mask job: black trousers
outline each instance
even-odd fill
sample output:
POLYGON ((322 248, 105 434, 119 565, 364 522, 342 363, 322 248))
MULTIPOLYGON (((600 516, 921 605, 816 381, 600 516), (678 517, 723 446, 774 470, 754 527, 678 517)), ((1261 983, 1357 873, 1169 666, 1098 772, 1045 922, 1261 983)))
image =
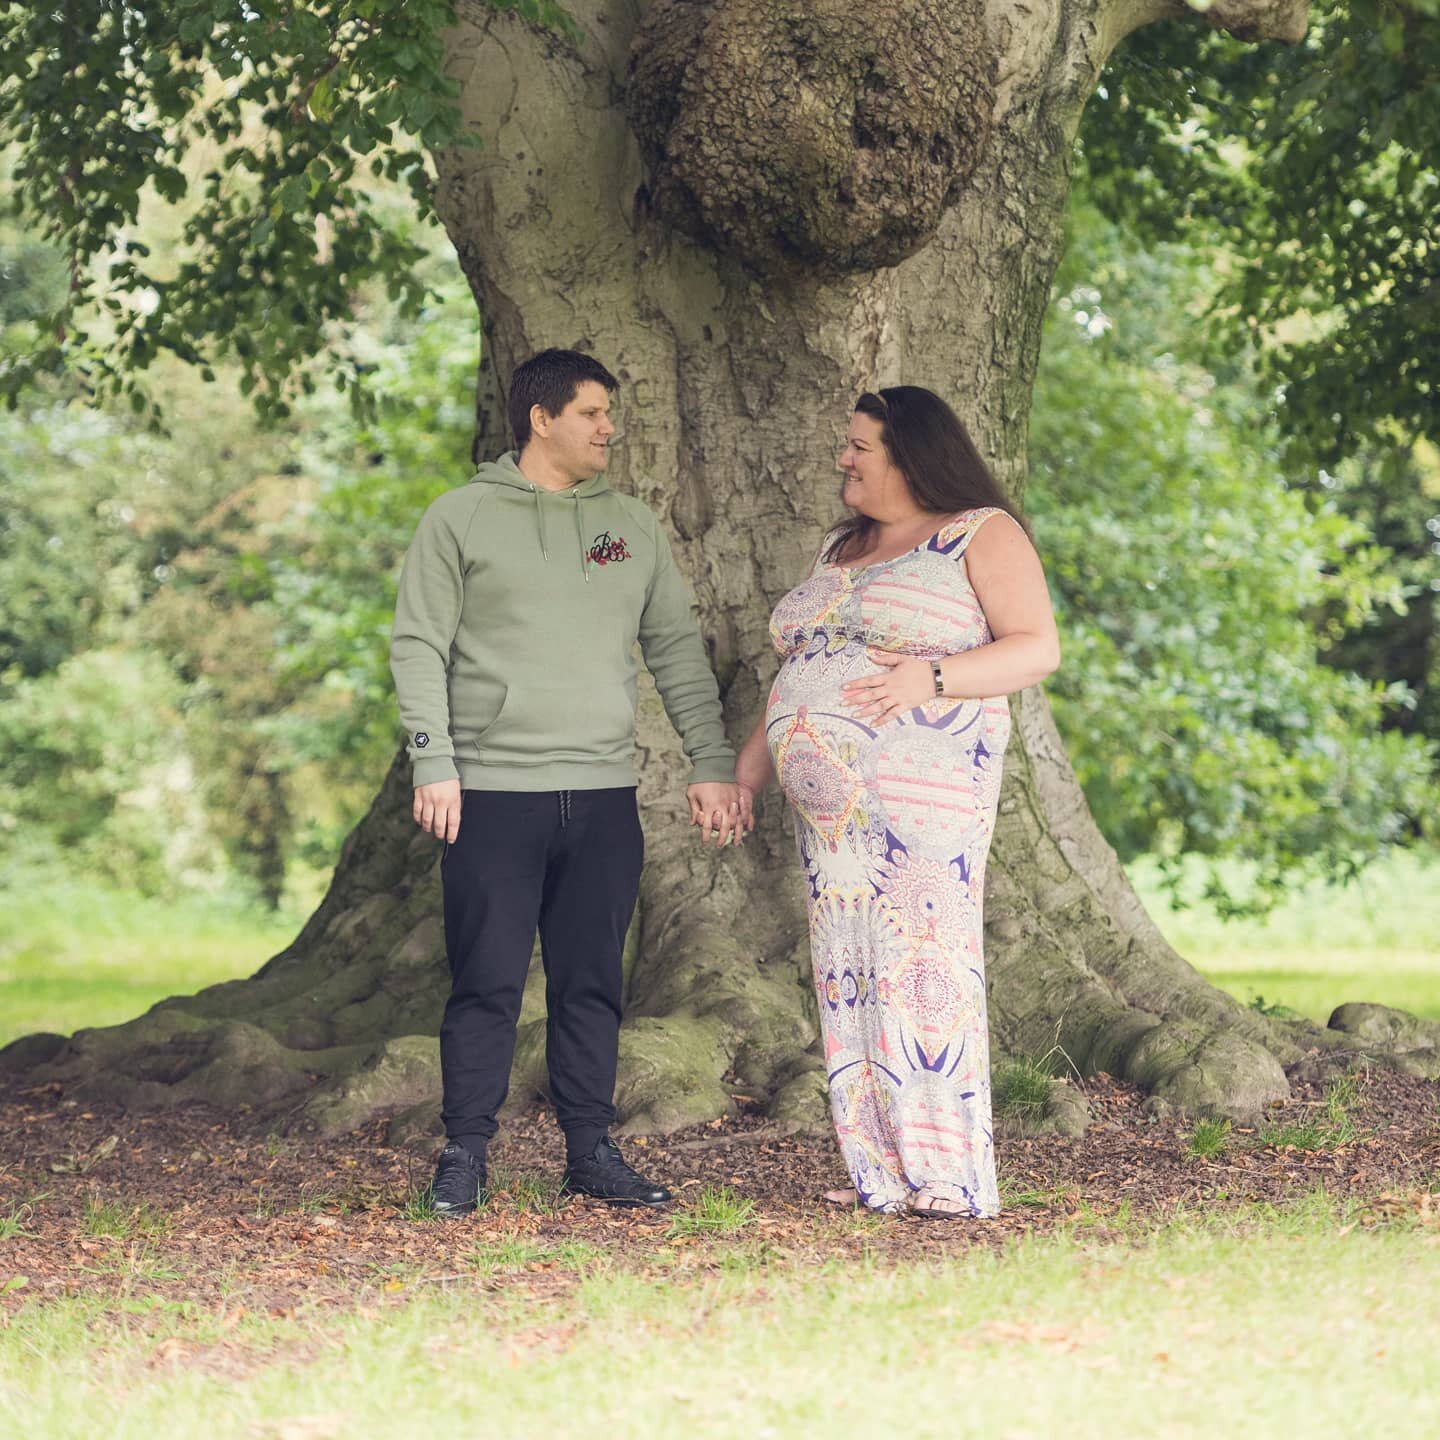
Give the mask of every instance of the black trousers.
POLYGON ((453 986, 440 1032, 444 1094, 442 1116, 448 1137, 479 1153, 496 1130, 496 1113, 506 1097, 524 985, 538 926, 546 977, 547 1059, 552 1100, 571 1155, 587 1153, 612 1124, 622 989, 622 949, 638 894, 644 847, 634 787, 533 793, 465 790, 459 834, 442 859, 445 935, 453 986))

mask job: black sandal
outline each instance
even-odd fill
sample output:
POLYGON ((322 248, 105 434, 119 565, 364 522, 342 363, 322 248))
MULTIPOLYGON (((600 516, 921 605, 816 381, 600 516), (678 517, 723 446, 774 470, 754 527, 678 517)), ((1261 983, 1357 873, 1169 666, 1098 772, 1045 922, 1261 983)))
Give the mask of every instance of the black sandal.
POLYGON ((926 1199, 929 1203, 923 1206, 912 1203, 907 1212, 909 1216, 929 1221, 951 1221, 975 1218, 969 1209, 941 1209, 937 1206, 953 1204, 960 1205, 965 1202, 947 1200, 940 1197, 930 1196, 921 1192, 915 1199, 926 1199))

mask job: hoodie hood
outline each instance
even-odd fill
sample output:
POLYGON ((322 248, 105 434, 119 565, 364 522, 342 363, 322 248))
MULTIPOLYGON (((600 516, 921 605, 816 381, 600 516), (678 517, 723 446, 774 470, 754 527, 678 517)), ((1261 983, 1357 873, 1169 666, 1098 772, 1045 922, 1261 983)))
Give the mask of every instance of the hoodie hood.
POLYGON ((605 476, 601 473, 561 491, 551 491, 535 485, 524 476, 518 465, 518 452, 511 451, 502 455, 497 461, 482 463, 470 483, 497 487, 529 494, 533 498, 535 522, 543 559, 549 560, 545 515, 546 506, 558 502, 570 505, 573 511, 579 563, 586 583, 591 583, 579 503, 611 492, 605 476))
POLYGON ((536 486, 523 475, 518 466, 518 452, 511 451, 502 455, 498 460, 481 464, 473 477, 472 483, 500 485, 515 489, 567 497, 587 498, 607 492, 610 488, 603 472, 562 491, 548 491, 536 486))

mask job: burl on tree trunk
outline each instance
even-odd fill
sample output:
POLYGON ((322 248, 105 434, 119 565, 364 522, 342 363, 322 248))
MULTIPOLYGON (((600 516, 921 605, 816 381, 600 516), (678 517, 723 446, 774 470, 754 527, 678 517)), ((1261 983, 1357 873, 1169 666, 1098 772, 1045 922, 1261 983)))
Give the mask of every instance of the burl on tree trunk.
MULTIPOLYGON (((485 352, 477 389, 477 454, 504 449, 499 382, 529 352, 552 343, 593 350, 622 380, 614 480, 664 516, 694 591, 733 737, 758 717, 776 668, 766 624, 773 603, 807 571, 822 533, 839 515, 834 456, 855 394, 887 383, 925 383, 953 400, 1003 484, 1021 496, 1030 400, 1050 282, 1060 253, 1073 132, 1108 51, 1130 28, 1187 9, 1162 0, 1018 7, 1003 0, 880 0, 860 12, 843 0, 665 0, 636 7, 590 0, 570 6, 586 36, 577 46, 473 0, 463 0, 448 50, 467 116, 485 147, 438 154, 437 202, 483 317, 485 352)), ((1288 1092, 1287 1075, 1361 1051, 1440 1075, 1440 1029, 1373 1006, 1343 1006, 1325 1027, 1255 1015, 1209 985, 1162 941, 1092 821, 1040 692, 1019 695, 985 903, 990 1009, 997 1053, 1059 1059, 1062 1072, 1119 1074, 1192 1113, 1249 1118, 1288 1092)), ((370 812, 347 842, 329 894, 293 945, 252 978, 166 1002, 127 1026, 19 1041, 3 1058, 40 1076, 144 1106, 202 1099, 336 1134, 388 1110, 395 1139, 428 1137, 438 1126, 438 1025, 447 985, 438 902, 438 847, 410 823, 408 770, 398 758, 370 812)), ((827 1123, 800 877, 783 803, 771 793, 754 841, 722 856, 701 849, 686 820, 683 759, 652 690, 643 691, 639 735, 648 862, 626 959, 627 995, 617 1106, 628 1130, 663 1130, 730 1112, 741 1094, 763 1102, 778 1126, 827 1123)), ((1303 4, 1216 0, 1200 18, 1256 41, 1303 35, 1303 4)), ((512 1086, 512 1104, 543 1093, 543 983, 532 969, 512 1086)), ((1056 1080, 1049 1125, 1083 1129, 1084 1099, 1056 1080)))

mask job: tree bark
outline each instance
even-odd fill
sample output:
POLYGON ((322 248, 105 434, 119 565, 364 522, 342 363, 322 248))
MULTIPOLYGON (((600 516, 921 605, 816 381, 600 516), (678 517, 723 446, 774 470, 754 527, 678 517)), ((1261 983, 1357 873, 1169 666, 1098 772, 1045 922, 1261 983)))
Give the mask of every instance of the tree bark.
MULTIPOLYGON (((924 383, 951 399, 1010 494, 1023 493, 1027 420, 1049 287, 1061 251, 1072 137, 1110 45, 1134 25, 1186 6, 882 0, 861 21, 833 1, 667 0, 640 6, 585 0, 570 7, 586 34, 579 47, 475 0, 463 0, 449 55, 468 121, 485 145, 438 155, 437 203, 484 319, 485 358, 477 391, 477 455, 501 449, 502 376, 546 344, 593 350, 621 380, 612 482, 661 514, 694 590, 732 736, 739 740, 759 715, 776 668, 767 630, 772 604, 808 570, 822 532, 841 515, 834 458, 855 395, 888 383, 924 383)), ((1286 1069, 1364 1047, 1405 1051, 1407 1067, 1440 1073, 1440 1027, 1400 1028, 1364 1007, 1328 1028, 1258 1016, 1204 982, 1158 935, 1090 817, 1041 692, 1020 694, 990 869, 986 922, 991 1020, 997 1052, 1055 1060, 1079 1076, 1106 1069, 1194 1113, 1249 1118, 1288 1093, 1286 1069)), ((338 1133, 388 1109, 398 1137, 434 1134, 438 1096, 437 1029, 446 986, 435 846, 410 824, 408 774, 398 758, 369 815, 347 842, 329 895, 292 946, 251 979, 165 1003, 127 1027, 21 1041, 8 1055, 72 1086, 99 1086, 142 1105, 204 1097, 338 1133)), ((718 857, 697 845, 682 798, 686 766, 653 690, 641 690, 641 803, 649 856, 629 947, 618 1106, 627 1129, 660 1131, 732 1111, 738 1093, 762 1098, 778 1125, 826 1123, 800 878, 784 806, 772 792, 752 843, 718 857)), ((543 989, 532 972, 511 1091, 518 1104, 543 1092, 543 989)), ((1295 38, 1300 6, 1240 1, 1207 12, 1241 34, 1295 38)))

